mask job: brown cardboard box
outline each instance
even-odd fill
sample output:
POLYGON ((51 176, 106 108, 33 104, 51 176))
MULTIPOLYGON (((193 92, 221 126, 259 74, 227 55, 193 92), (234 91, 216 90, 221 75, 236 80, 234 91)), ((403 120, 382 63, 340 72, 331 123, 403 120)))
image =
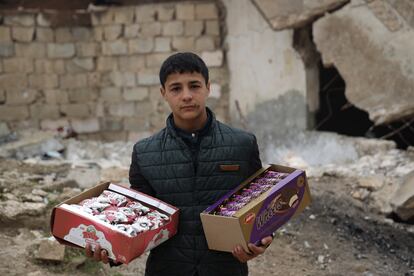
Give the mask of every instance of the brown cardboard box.
POLYGON ((248 252, 248 243, 259 244, 262 238, 269 236, 290 219, 303 211, 306 206, 310 204, 311 198, 305 172, 301 170, 283 166, 271 164, 259 170, 233 190, 229 192, 214 204, 210 206, 204 211, 200 215, 209 248, 215 250, 231 252, 236 245, 240 245, 248 252), (216 215, 211 213, 228 198, 246 186, 258 176, 268 170, 286 173, 290 173, 287 177, 283 179, 272 188, 247 204, 231 217, 216 215), (290 204, 285 204, 290 200, 290 204))

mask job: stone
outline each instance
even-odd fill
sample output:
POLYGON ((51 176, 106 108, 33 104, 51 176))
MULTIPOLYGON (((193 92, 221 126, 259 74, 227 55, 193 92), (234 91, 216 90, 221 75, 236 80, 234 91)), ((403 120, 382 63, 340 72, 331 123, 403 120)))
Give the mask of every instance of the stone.
POLYGON ((37 27, 36 30, 36 41, 43 42, 53 42, 54 40, 54 34, 53 30, 49 28, 45 28, 37 27))
POLYGON ((205 31, 206 35, 211 35, 216 36, 220 35, 220 28, 219 21, 217 20, 209 20, 205 22, 206 29, 205 31))
POLYGON ((404 177, 401 184, 392 197, 390 202, 394 212, 398 215, 398 217, 404 221, 407 221, 414 218, 414 171, 413 171, 404 177))
POLYGON ((13 56, 15 52, 14 45, 10 42, 0 42, 0 57, 9 57, 13 56))
POLYGON ((67 91, 68 96, 70 104, 71 103, 87 103, 87 102, 96 100, 98 96, 97 90, 92 88, 80 88, 76 89, 72 89, 67 91))
POLYGON ((139 34, 140 37, 152 37, 156 36, 161 35, 162 31, 162 27, 163 25, 159 22, 145 22, 147 23, 142 23, 141 28, 139 34))
POLYGON ((176 19, 179 20, 194 20, 195 16, 195 8, 194 4, 188 3, 180 3, 176 5, 176 19))
POLYGON ((61 104, 68 103, 69 99, 68 100, 68 95, 65 91, 54 89, 49 90, 48 88, 48 90, 44 90, 45 100, 46 98, 46 103, 51 104, 61 104))
POLYGON ((118 68, 118 66, 117 59, 112 57, 98 57, 97 60, 97 71, 110 71, 117 70, 118 68))
POLYGON ((213 37, 211 36, 202 36, 198 38, 197 38, 195 42, 195 49, 198 51, 211 51, 215 50, 215 42, 213 37))
POLYGON ((124 28, 124 37, 127 38, 134 38, 138 36, 140 29, 140 25, 138 24, 134 24, 130 25, 126 25, 124 28))
POLYGON ((133 39, 128 41, 128 50, 129 54, 133 54, 150 53, 154 48, 154 42, 153 38, 142 38, 138 39, 133 39))
POLYGON ((141 118, 132 117, 130 118, 124 118, 124 129, 128 131, 143 131, 148 130, 148 121, 144 118, 146 117, 139 119, 141 118))
POLYGON ((215 3, 203 3, 201 4, 196 4, 195 11, 195 18, 198 19, 217 19, 218 17, 218 12, 215 3))
POLYGON ((172 44, 172 50, 181 51, 190 51, 194 49, 195 41, 194 37, 190 36, 186 36, 188 37, 173 37, 172 44))
POLYGON ((0 104, 4 104, 6 100, 6 94, 4 90, 0 90, 0 104))
POLYGON ((216 50, 218 51, 208 52, 203 52, 201 53, 201 57, 204 61, 208 67, 221 67, 223 64, 223 51, 221 50, 216 50))
POLYGON ((138 5, 135 10, 135 18, 136 22, 148 22, 155 21, 156 13, 156 8, 154 5, 150 5, 146 4, 148 5, 138 5))
POLYGON ((3 122, 0 122, 0 141, 4 141, 2 140, 6 137, 10 134, 11 134, 10 130, 7 124, 3 122))
POLYGON ((34 67, 33 60, 25 58, 5 58, 4 60, 3 58, 4 72, 7 73, 30 73, 34 71, 34 67))
POLYGON ((127 101, 142 101, 148 98, 149 92, 147 87, 137 87, 135 88, 125 88, 123 92, 123 99, 127 101))
POLYGON ((134 73, 130 72, 123 72, 113 71, 115 72, 111 72, 109 77, 112 83, 113 84, 118 87, 131 87, 135 86, 136 82, 136 77, 134 73))
POLYGON ((2 121, 15 121, 27 119, 29 116, 29 111, 27 106, 9 106, 1 105, 0 108, 0 118, 2 118, 2 121))
POLYGON ((378 19, 366 5, 351 7, 346 7, 332 14, 325 16, 314 23, 313 33, 315 43, 325 65, 334 65, 346 83, 345 95, 349 102, 369 113, 369 117, 376 125, 388 123, 408 116, 414 113, 414 104, 412 90, 414 83, 414 56, 413 52, 414 46, 414 31, 402 31, 392 32, 378 19), (339 35, 335 30, 342 30, 339 35))
POLYGON ((72 59, 67 61, 66 64, 66 71, 69 73, 78 73, 82 72, 91 71, 95 69, 95 63, 93 58, 74 58, 72 59))
POLYGON ((30 114, 32 118, 39 119, 56 119, 60 117, 59 108, 57 105, 43 104, 35 104, 30 106, 30 114))
POLYGON ((184 33, 184 25, 182 21, 169 21, 171 22, 167 22, 163 23, 162 31, 162 35, 165 36, 176 36, 183 35, 184 33))
POLYGON ((39 246, 39 248, 36 254, 36 259, 51 261, 57 261, 61 262, 64 260, 65 252, 65 246, 56 241, 57 240, 53 238, 51 239, 42 240, 39 246))
POLYGON ((13 40, 20 42, 30 42, 33 40, 34 36, 34 27, 23 27, 16 26, 12 27, 12 36, 13 40))
POLYGON ((367 176, 369 177, 359 178, 358 181, 358 186, 362 188, 369 189, 367 190, 374 191, 380 189, 384 184, 384 179, 383 177, 375 176, 367 176))
POLYGON ((123 130, 123 122, 121 118, 109 118, 105 117, 103 118, 99 118, 100 126, 100 130, 105 131, 118 131, 123 130))
POLYGON ((0 42, 10 42, 11 40, 11 34, 10 27, 4 26, 0 26, 0 42))
POLYGON ((122 91, 120 87, 104 87, 100 92, 100 98, 106 102, 120 102, 122 99, 122 91))
POLYGON ((155 45, 154 52, 170 52, 171 50, 171 38, 169 37, 156 37, 155 40, 155 45))
POLYGON ((29 89, 7 89, 6 92, 6 100, 7 98, 6 104, 9 105, 24 105, 33 103, 36 99, 36 97, 38 94, 37 90, 29 89))
POLYGON ((166 4, 162 4, 157 7, 157 15, 158 15, 157 19, 160 21, 169 21, 173 20, 175 12, 175 7, 172 3, 171 5, 166 4))
POLYGON ((119 61, 119 70, 122 72, 137 72, 143 68, 145 68, 145 58, 142 56, 127 56, 125 57, 120 57, 118 63, 119 61))
POLYGON ((148 68, 154 67, 155 68, 160 68, 162 64, 170 55, 169 53, 156 53, 154 54, 150 54, 146 56, 146 64, 148 68))
POLYGON ((156 85, 160 83, 158 74, 155 70, 151 70, 150 69, 146 70, 141 70, 137 75, 137 81, 138 85, 156 85))
POLYGON ((108 9, 104 11, 97 13, 92 13, 92 23, 94 26, 97 25, 108 25, 113 23, 114 22, 115 14, 113 9, 108 9))
POLYGON ((20 14, 18 15, 9 15, 5 16, 3 20, 5 25, 20 26, 30 27, 35 25, 35 19, 34 15, 28 14, 20 14))
POLYGON ((65 62, 62 60, 54 60, 42 59, 38 59, 36 60, 35 61, 35 69, 36 73, 42 74, 46 73, 51 74, 51 73, 62 74, 66 72, 65 69, 65 62))
POLYGON ((8 200, 0 202, 0 219, 3 221, 14 221, 20 217, 25 216, 37 216, 43 214, 46 208, 46 204, 42 203, 22 202, 14 200, 8 200))
POLYGON ((70 28, 66 27, 55 28, 55 42, 58 43, 66 43, 73 42, 74 40, 74 38, 70 28))
POLYGON ((92 32, 90 28, 84 27, 73 27, 71 30, 72 36, 74 41, 85 42, 90 41, 92 37, 92 32))
MULTIPOLYGON (((89 118, 87 119, 71 119, 71 125, 73 129, 76 133, 91 133, 98 132, 100 129, 99 124, 99 120, 96 118, 89 118)), ((79 172, 75 172, 73 174, 69 173, 68 178, 71 179, 75 179, 81 188, 87 188, 96 185, 100 180, 96 178, 97 173, 94 169, 93 171, 89 171, 81 173, 79 172), (74 174, 78 175, 78 177, 74 177, 74 174)))
POLYGON ((126 8, 119 8, 114 10, 114 23, 117 24, 126 24, 124 25, 132 24, 134 21, 135 13, 134 9, 128 7, 126 8))
POLYGON ((3 88, 14 89, 12 88, 22 89, 26 89, 28 84, 26 75, 22 74, 1 74, 0 77, 0 87, 3 88))
POLYGON ((57 87, 59 83, 57 74, 37 74, 35 75, 30 75, 29 77, 29 81, 30 87, 40 89, 48 89, 55 88, 57 87))
POLYGON ((44 58, 46 55, 46 45, 43 43, 33 42, 28 44, 16 43, 15 46, 16 52, 16 56, 32 58, 44 58))
POLYGON ((398 14, 391 6, 391 5, 384 1, 373 1, 369 3, 368 2, 368 6, 374 14, 389 30, 389 31, 394 32, 400 30, 403 26, 404 25, 402 19, 401 21, 398 14))
POLYGON ((104 39, 110 41, 116 40, 117 39, 122 35, 123 27, 122 25, 112 25, 108 26, 105 26, 104 29, 104 39))
POLYGON ((93 39, 98 42, 103 41, 104 35, 104 27, 94 27, 92 30, 93 39))
POLYGON ((113 104, 109 105, 109 114, 113 116, 124 117, 130 117, 135 115, 135 104, 131 102, 127 102, 125 103, 121 103, 113 104))
POLYGON ((60 77, 60 88, 63 89, 67 89, 87 87, 88 85, 88 80, 86 75, 84 74, 68 74, 60 77))
POLYGON ((84 118, 89 116, 90 115, 90 111, 88 105, 83 103, 77 103, 75 104, 64 104, 60 106, 60 112, 66 116, 69 117, 82 117, 84 118))
POLYGON ((184 34, 187 36, 199 36, 203 33, 204 27, 204 22, 202 21, 185 21, 184 24, 184 34))
POLYGON ((105 85, 102 81, 101 74, 98 72, 87 73, 87 82, 89 87, 95 88, 100 87, 104 85, 105 85))
POLYGON ((221 85, 220 85, 216 83, 211 83, 210 86, 210 92, 209 97, 217 99, 220 99, 221 97, 221 85))
POLYGON ((105 55, 124 55, 128 54, 128 45, 126 41, 120 40, 115 40, 117 41, 106 42, 102 43, 102 53, 105 55))
POLYGON ((94 57, 98 56, 99 50, 100 50, 99 45, 98 43, 94 42, 78 42, 80 43, 76 43, 76 50, 77 56, 82 57, 94 57))
POLYGON ((47 47, 47 53, 49 58, 69 58, 74 56, 75 54, 75 45, 72 43, 49 43, 47 47))
POLYGON ((313 1, 295 1, 287 2, 284 0, 253 0, 256 6, 264 16, 270 24, 271 27, 275 30, 281 30, 289 28, 299 28, 304 26, 310 22, 328 12, 336 9, 348 2, 347 0, 335 0, 313 1))
POLYGON ((60 118, 61 119, 47 119, 41 120, 41 121, 40 125, 42 130, 51 131, 56 131, 60 129, 69 129, 70 125, 68 119, 64 119, 60 118))

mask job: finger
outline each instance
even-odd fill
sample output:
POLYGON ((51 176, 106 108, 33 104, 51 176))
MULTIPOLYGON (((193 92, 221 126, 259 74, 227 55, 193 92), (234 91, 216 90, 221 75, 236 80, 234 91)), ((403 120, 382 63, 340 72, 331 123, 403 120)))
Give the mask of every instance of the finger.
POLYGON ((261 240, 262 245, 266 247, 270 245, 272 243, 273 239, 273 237, 272 236, 268 236, 264 238, 261 240))
POLYGON ((102 251, 101 249, 101 259, 103 263, 107 264, 109 261, 107 250, 103 249, 102 251))
POLYGON ((244 250, 241 246, 237 246, 235 250, 236 250, 236 254, 241 261, 242 259, 242 262, 245 262, 251 259, 256 256, 250 254, 244 250))
POLYGON ((86 244, 85 251, 87 257, 92 258, 93 256, 93 255, 92 251, 91 246, 90 244, 86 244))
POLYGON ((249 249, 253 252, 253 255, 257 255, 256 256, 265 252, 266 248, 267 247, 257 246, 251 243, 248 244, 249 249))
POLYGON ((101 248, 99 244, 95 247, 95 249, 93 257, 96 261, 100 261, 101 259, 101 248))

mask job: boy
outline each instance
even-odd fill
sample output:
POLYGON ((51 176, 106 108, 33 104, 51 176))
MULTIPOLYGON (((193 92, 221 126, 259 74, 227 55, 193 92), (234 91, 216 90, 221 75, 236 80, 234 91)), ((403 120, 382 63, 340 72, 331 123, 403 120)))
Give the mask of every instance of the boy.
MULTIPOLYGON (((201 58, 192 53, 176 53, 165 60, 160 69, 161 94, 168 103, 172 111, 167 120, 166 127, 154 135, 138 142, 134 145, 129 176, 132 188, 151 195, 179 208, 180 217, 177 235, 152 250, 147 260, 146 275, 187 275, 191 276, 224 275, 248 275, 247 261, 263 253, 272 240, 272 236, 262 239, 263 246, 249 245, 251 252, 245 252, 241 246, 236 246, 232 253, 209 250, 201 224, 200 213, 230 190, 238 185, 261 167, 258 148, 255 136, 247 132, 233 128, 216 120, 214 114, 205 104, 210 91, 208 70, 201 58)), ((87 255, 107 264, 108 260, 106 251, 98 249, 93 253, 87 246, 87 255)))

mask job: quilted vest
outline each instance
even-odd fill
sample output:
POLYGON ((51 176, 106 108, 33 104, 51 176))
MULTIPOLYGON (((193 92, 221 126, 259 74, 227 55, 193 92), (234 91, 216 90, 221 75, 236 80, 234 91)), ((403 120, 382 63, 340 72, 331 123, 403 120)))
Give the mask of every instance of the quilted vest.
POLYGON ((213 116, 211 126, 205 135, 201 138, 200 145, 196 160, 193 160, 191 150, 177 134, 172 124, 171 115, 167 122, 167 126, 158 133, 135 144, 136 157, 142 174, 155 192, 156 197, 180 209, 178 231, 175 236, 152 250, 147 260, 146 275, 197 275, 201 276, 222 275, 247 275, 247 264, 241 263, 229 253, 209 250, 207 245, 200 218, 200 213, 230 190, 235 187, 261 167, 256 140, 253 134, 226 125, 216 120, 213 113, 209 110, 213 116), (237 171, 221 171, 220 165, 237 164, 241 168, 237 171))

